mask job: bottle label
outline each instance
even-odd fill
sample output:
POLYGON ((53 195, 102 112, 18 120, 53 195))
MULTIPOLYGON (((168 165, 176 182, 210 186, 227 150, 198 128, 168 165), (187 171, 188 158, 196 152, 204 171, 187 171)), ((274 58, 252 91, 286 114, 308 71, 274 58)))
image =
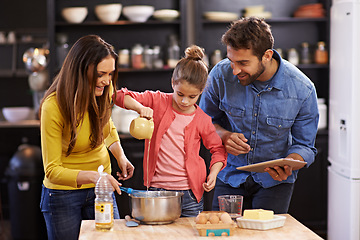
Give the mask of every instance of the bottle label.
POLYGON ((111 223, 113 218, 113 203, 95 203, 95 222, 98 223, 111 223))

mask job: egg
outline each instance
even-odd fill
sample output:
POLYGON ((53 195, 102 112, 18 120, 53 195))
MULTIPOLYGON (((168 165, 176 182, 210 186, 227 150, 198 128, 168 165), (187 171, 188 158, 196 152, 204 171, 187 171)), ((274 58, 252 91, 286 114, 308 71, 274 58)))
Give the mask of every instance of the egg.
POLYGON ((218 216, 216 215, 218 214, 211 214, 209 218, 209 222, 212 224, 218 224, 220 220, 218 216))
POLYGON ((233 220, 231 219, 230 215, 226 212, 224 213, 222 213, 220 217, 220 219, 222 222, 223 223, 228 224, 232 223, 233 220))
POLYGON ((202 213, 199 213, 195 219, 195 222, 198 224, 206 224, 208 220, 206 214, 202 213))

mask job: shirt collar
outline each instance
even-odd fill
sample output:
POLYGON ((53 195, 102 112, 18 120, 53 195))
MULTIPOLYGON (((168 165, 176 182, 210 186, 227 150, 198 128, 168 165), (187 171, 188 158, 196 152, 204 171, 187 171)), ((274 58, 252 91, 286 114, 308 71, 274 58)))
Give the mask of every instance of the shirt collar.
POLYGON ((277 70, 275 74, 273 76, 271 82, 270 82, 268 87, 271 88, 275 88, 279 90, 283 90, 284 86, 284 82, 285 78, 281 77, 284 67, 284 63, 278 52, 274 49, 273 48, 274 55, 273 53, 273 58, 277 61, 279 65, 277 70))

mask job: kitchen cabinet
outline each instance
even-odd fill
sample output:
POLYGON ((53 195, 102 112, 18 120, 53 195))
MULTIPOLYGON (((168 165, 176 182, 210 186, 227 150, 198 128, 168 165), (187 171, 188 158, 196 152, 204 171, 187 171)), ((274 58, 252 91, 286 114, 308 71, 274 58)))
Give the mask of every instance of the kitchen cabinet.
MULTIPOLYGON (((174 9, 180 11, 180 17, 173 21, 162 21, 151 18, 143 23, 139 23, 128 21, 122 14, 117 22, 109 24, 100 22, 96 17, 94 11, 94 7, 98 4, 110 3, 113 1, 91 0, 79 0, 75 2, 70 0, 48 0, 48 33, 50 46, 51 58, 49 68, 51 78, 60 69, 56 62, 56 34, 61 33, 68 35, 68 42, 70 46, 78 39, 83 36, 89 34, 96 34, 102 37, 106 41, 113 45, 117 53, 121 49, 131 49, 137 42, 143 46, 149 45, 151 48, 156 45, 160 46, 164 57, 166 53, 169 35, 176 35, 182 52, 186 45, 187 41, 186 28, 186 0, 168 0, 170 1, 156 0, 152 1, 138 0, 131 1, 121 0, 117 1, 124 6, 131 5, 151 5, 155 7, 155 10, 164 9, 174 9), (75 6, 88 6, 88 15, 83 23, 77 24, 68 23, 61 17, 61 10, 66 7, 72 7, 75 6)), ((171 86, 170 81, 173 69, 167 67, 159 69, 136 69, 122 68, 119 72, 119 87, 127 87, 132 90, 141 91, 147 89, 167 91, 171 91, 171 86)))
MULTIPOLYGON (((196 44, 204 47, 210 59, 214 51, 218 49, 222 52, 222 57, 226 58, 226 48, 221 42, 221 36, 225 33, 231 22, 222 20, 214 21, 204 17, 204 13, 212 11, 219 11, 237 13, 240 17, 247 6, 264 5, 266 11, 272 12, 272 17, 266 20, 270 24, 273 34, 275 43, 274 48, 281 48, 284 54, 289 48, 294 48, 300 53, 302 42, 309 42, 311 52, 315 51, 316 46, 319 41, 324 41, 329 49, 329 18, 330 0, 307 1, 299 0, 288 1, 286 0, 278 0, 275 5, 274 1, 256 0, 227 0, 225 5, 224 1, 215 0, 199 0, 195 2, 195 16, 196 22, 195 40, 196 44), (293 13, 299 6, 310 3, 321 3, 326 11, 325 17, 317 18, 294 18, 293 13)), ((296 184, 289 211, 294 216, 311 229, 323 235, 326 234, 327 204, 327 168, 328 164, 327 157, 327 130, 319 130, 316 142, 316 146, 318 150, 315 163, 308 169, 301 170, 296 184)), ((312 80, 316 87, 319 98, 324 98, 327 104, 329 97, 329 64, 298 64, 297 67, 307 75, 312 80)), ((288 58, 285 53, 284 58, 288 58)))

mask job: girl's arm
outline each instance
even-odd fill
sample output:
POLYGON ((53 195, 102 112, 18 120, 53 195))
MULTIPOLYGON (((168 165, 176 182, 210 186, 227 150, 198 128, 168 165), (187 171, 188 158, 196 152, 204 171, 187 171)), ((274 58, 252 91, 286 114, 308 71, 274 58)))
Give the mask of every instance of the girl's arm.
POLYGON ((210 172, 207 178, 207 182, 203 183, 203 187, 205 191, 209 192, 210 191, 215 187, 216 179, 218 174, 222 168, 223 167, 223 163, 221 162, 217 162, 213 164, 210 170, 210 172))
POLYGON ((149 119, 153 118, 153 111, 151 108, 143 106, 143 105, 130 96, 129 95, 125 95, 124 98, 124 104, 125 108, 136 111, 137 112, 140 114, 140 117, 148 118, 149 119))

